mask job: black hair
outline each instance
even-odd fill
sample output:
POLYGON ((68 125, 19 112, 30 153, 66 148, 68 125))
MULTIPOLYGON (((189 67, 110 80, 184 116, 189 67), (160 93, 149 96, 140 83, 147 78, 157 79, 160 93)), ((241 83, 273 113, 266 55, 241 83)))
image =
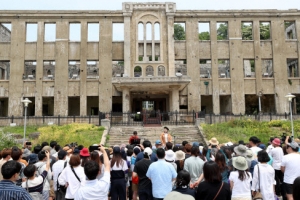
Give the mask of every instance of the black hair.
POLYGON ((36 167, 34 164, 30 164, 25 167, 23 172, 26 177, 29 178, 34 176, 35 175, 36 167))
POLYGON ((238 178, 242 181, 244 181, 246 178, 247 176, 249 178, 250 177, 247 171, 249 170, 237 170, 239 175, 238 178))
POLYGON ((42 150, 42 148, 38 143, 38 145, 34 147, 34 153, 37 154, 42 150))
POLYGON ((16 161, 13 160, 5 162, 2 166, 1 171, 2 174, 4 179, 8 179, 13 178, 11 177, 17 173, 20 173, 20 171, 22 167, 20 163, 16 161))
POLYGON ((12 149, 11 154, 11 158, 16 161, 18 161, 19 160, 21 155, 22 155, 22 153, 21 149, 17 148, 19 147, 14 146, 12 149))
POLYGON ((219 150, 216 154, 215 159, 215 161, 219 167, 220 171, 221 172, 222 172, 227 168, 226 164, 226 160, 224 154, 221 152, 219 150))
POLYGON ((156 152, 158 159, 163 159, 165 156, 165 150, 162 148, 158 148, 156 152))
POLYGON ((49 146, 49 143, 47 142, 42 142, 41 147, 43 148, 45 146, 49 146))
POLYGON ((200 152, 199 149, 199 147, 197 147, 193 146, 191 149, 191 155, 198 156, 200 152))
POLYGON ((46 156, 45 151, 43 150, 38 153, 38 157, 39 161, 42 161, 46 156))
POLYGON ((86 163, 84 166, 84 170, 85 174, 89 180, 95 180, 98 174, 100 169, 99 167, 99 163, 96 162, 91 160, 87 162, 86 163))
POLYGON ((167 150, 171 150, 173 146, 174 145, 170 142, 167 142, 166 144, 166 148, 167 150))
POLYGON ((189 185, 191 179, 190 174, 189 172, 185 170, 181 170, 177 175, 176 182, 176 186, 177 188, 184 187, 189 185))
POLYGON ((203 167, 203 172, 205 180, 206 181, 212 183, 217 182, 221 182, 222 178, 221 173, 219 167, 217 163, 213 161, 209 161, 205 163, 203 167))
POLYGON ((133 135, 137 135, 137 131, 135 131, 134 130, 133 135))
POLYGON ((133 152, 133 149, 127 149, 127 156, 132 156, 133 152))
POLYGON ((78 147, 77 147, 80 152, 84 147, 83 145, 82 145, 78 145, 78 147))
POLYGON ((51 141, 50 143, 50 147, 53 148, 57 145, 57 142, 55 141, 51 141))
POLYGON ((57 152, 61 150, 61 147, 58 143, 55 147, 55 151, 57 152))
POLYGON ((300 199, 300 189, 299 191, 300 185, 300 176, 296 178, 293 183, 293 199, 297 200, 295 199, 300 199))
POLYGON ((148 147, 152 148, 151 143, 149 140, 144 140, 143 143, 144 148, 148 147))
POLYGON ((258 162, 265 163, 269 162, 270 160, 270 158, 268 154, 265 150, 262 150, 258 152, 257 155, 258 162))
POLYGON ((187 143, 188 145, 188 141, 183 141, 182 144, 183 148, 187 143))
POLYGON ((253 136, 249 138, 249 141, 254 142, 252 143, 257 144, 261 141, 255 136, 253 136))

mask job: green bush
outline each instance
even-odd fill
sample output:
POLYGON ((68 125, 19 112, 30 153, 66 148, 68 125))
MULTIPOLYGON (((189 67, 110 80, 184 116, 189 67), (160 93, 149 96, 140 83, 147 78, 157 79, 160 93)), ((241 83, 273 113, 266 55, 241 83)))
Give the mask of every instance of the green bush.
POLYGON ((4 149, 5 148, 11 148, 13 146, 19 146, 11 135, 12 134, 5 133, 1 131, 0 132, 0 150, 4 149))

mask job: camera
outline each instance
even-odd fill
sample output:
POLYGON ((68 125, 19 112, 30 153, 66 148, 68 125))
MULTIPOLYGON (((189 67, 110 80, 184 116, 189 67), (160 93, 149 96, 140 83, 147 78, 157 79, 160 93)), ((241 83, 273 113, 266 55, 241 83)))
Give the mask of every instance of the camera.
POLYGON ((97 150, 99 150, 99 146, 100 148, 99 144, 98 146, 90 146, 89 149, 90 152, 97 150))
MULTIPOLYGON (((284 144, 287 136, 286 137, 286 133, 282 133, 281 137, 280 135, 281 140, 281 144, 284 144)), ((290 138, 289 136, 288 142, 291 143, 292 141, 292 137, 293 139, 292 135, 290 138)))
POLYGON ((73 142, 68 145, 72 148, 73 147, 77 147, 78 146, 77 142, 73 142))
POLYGON ((31 145, 33 143, 29 142, 24 143, 27 145, 31 145))

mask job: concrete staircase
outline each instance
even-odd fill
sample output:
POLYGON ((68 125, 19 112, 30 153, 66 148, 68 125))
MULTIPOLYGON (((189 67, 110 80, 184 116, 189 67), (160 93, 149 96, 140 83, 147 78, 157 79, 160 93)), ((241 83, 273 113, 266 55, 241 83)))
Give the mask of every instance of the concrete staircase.
MULTIPOLYGON (((154 145, 156 140, 159 139, 160 135, 163 131, 163 127, 152 127, 132 126, 113 126, 110 130, 108 135, 109 135, 107 142, 106 140, 106 145, 109 146, 124 144, 128 144, 129 137, 132 135, 133 131, 137 131, 138 133, 139 138, 141 138, 141 143, 146 139, 151 141, 152 145, 154 145)), ((170 130, 170 132, 173 136, 173 142, 174 144, 174 139, 176 144, 180 144, 185 140, 191 143, 194 142, 200 142, 204 143, 203 141, 203 137, 199 130, 197 126, 189 125, 183 125, 179 126, 167 126, 170 130)))

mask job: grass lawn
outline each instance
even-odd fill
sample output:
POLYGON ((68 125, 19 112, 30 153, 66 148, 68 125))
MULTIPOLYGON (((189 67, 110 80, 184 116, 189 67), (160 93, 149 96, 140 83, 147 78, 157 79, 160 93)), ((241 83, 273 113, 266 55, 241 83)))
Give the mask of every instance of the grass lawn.
MULTIPOLYGON (((33 145, 40 144, 45 141, 49 143, 53 140, 58 142, 62 146, 69 144, 76 141, 78 145, 82 145, 86 147, 96 143, 98 144, 100 141, 105 127, 100 127, 90 124, 83 124, 75 123, 71 124, 60 126, 55 125, 51 126, 28 126, 26 130, 26 136, 29 137, 33 134, 31 133, 39 132, 40 134, 37 139, 31 139, 33 145)), ((23 136, 23 127, 5 127, 3 130, 4 133, 9 133, 20 134, 20 136, 23 136)))
MULTIPOLYGON (((202 124, 203 129, 205 137, 209 140, 213 137, 216 137, 220 143, 226 143, 230 141, 236 144, 240 140, 244 140, 244 142, 248 143, 250 136, 257 136, 264 144, 268 143, 270 137, 280 137, 284 131, 287 135, 291 135, 291 128, 290 121, 273 120, 269 122, 261 122, 249 119, 242 119, 240 120, 233 120, 228 122, 216 124, 202 124)), ((295 138, 300 136, 300 121, 294 121, 294 130, 295 138)))

